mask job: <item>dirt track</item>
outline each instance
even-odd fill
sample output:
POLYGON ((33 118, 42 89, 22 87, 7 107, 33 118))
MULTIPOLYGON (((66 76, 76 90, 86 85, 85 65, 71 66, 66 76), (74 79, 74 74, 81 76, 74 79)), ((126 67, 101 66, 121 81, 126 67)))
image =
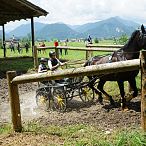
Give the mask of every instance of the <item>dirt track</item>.
MULTIPOLYGON (((85 104, 78 99, 74 99, 68 103, 68 107, 66 112, 64 113, 60 113, 52 111, 47 112, 39 110, 36 105, 35 100, 35 91, 37 87, 37 83, 29 84, 26 84, 19 86, 21 107, 22 119, 22 120, 26 122, 29 120, 38 121, 42 124, 46 125, 49 124, 62 125, 73 124, 84 123, 94 125, 99 127, 100 128, 105 130, 110 129, 128 127, 139 127, 140 125, 140 97, 133 99, 129 105, 129 111, 125 112, 122 112, 119 107, 111 109, 108 105, 109 105, 109 102, 105 100, 104 105, 100 105, 96 100, 92 103, 85 104)), ((0 123, 9 122, 10 122, 10 108, 7 95, 8 95, 7 87, 7 83, 6 79, 2 78, 0 82, 0 87, 1 91, 0 98, 0 109, 1 113, 0 118, 0 123)), ((115 97, 113 98, 117 98, 119 97, 115 97)))

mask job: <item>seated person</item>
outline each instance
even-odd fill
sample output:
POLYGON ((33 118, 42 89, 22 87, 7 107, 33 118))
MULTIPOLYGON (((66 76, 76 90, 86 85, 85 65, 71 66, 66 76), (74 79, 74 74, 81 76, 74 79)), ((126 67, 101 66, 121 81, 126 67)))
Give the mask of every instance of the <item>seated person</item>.
MULTIPOLYGON (((65 65, 67 63, 63 63, 59 61, 60 60, 56 58, 56 53, 54 51, 50 51, 49 54, 50 59, 48 61, 48 66, 51 71, 54 71, 58 69, 58 67, 65 65)), ((55 82, 60 83, 66 82, 65 81, 65 79, 60 79, 62 80, 55 80, 55 82)))
POLYGON ((47 72, 48 69, 46 65, 47 59, 45 58, 41 58, 40 60, 40 64, 38 68, 38 73, 47 72))
POLYGON ((62 66, 66 64, 67 63, 63 63, 59 61, 60 60, 56 58, 56 53, 54 51, 50 51, 49 54, 50 59, 48 61, 48 66, 51 71, 53 71, 57 69, 58 69, 59 66, 62 66))
MULTIPOLYGON (((40 64, 38 68, 38 73, 48 72, 47 71, 48 69, 46 65, 47 61, 47 59, 45 58, 41 58, 40 60, 40 64)), ((38 85, 41 86, 43 85, 43 86, 48 84, 48 81, 43 81, 41 82, 39 83, 43 83, 38 85)))

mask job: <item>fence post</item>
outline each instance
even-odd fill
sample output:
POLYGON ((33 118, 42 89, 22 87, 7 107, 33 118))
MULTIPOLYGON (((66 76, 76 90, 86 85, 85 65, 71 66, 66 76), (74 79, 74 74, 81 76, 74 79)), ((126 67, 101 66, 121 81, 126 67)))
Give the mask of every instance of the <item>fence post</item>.
POLYGON ((146 133, 146 51, 142 51, 141 54, 141 124, 142 128, 146 133))
POLYGON ((59 60, 59 49, 56 47, 55 48, 56 56, 59 60))
MULTIPOLYGON (((93 51, 88 51, 90 50, 87 51, 86 49, 86 60, 87 60, 92 57, 93 57, 93 51)), ((90 46, 86 46, 86 48, 92 48, 90 46)))
POLYGON ((12 81, 15 76, 16 78, 16 72, 14 71, 8 71, 7 74, 8 85, 8 89, 10 101, 12 121, 13 126, 13 130, 16 132, 21 132, 22 130, 21 118, 20 107, 19 97, 18 90, 18 86, 17 84, 13 84, 12 81))
POLYGON ((88 60, 89 56, 89 51, 86 50, 86 60, 88 60))
POLYGON ((37 46, 33 46, 33 51, 34 55, 33 53, 34 61, 34 67, 36 71, 38 68, 38 57, 37 46))

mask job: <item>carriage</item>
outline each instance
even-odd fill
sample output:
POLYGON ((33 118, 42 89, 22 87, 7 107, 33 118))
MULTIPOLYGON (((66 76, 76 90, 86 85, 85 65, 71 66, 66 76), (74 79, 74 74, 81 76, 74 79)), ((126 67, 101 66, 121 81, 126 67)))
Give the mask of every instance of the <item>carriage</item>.
POLYGON ((36 102, 39 108, 43 109, 44 110, 54 110, 62 112, 66 110, 67 106, 67 103, 75 97, 79 97, 83 102, 89 102, 93 100, 95 95, 93 90, 89 87, 90 82, 89 81, 86 77, 76 77, 74 78, 69 78, 58 81, 46 81, 42 83, 41 82, 36 92, 36 102))

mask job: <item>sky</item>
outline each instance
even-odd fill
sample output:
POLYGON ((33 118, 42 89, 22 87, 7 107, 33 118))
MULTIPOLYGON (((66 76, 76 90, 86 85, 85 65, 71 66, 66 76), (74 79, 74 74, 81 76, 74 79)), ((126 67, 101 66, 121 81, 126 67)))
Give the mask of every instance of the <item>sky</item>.
MULTIPOLYGON (((49 13, 46 17, 44 16, 38 17, 40 18, 35 18, 35 22, 49 23, 53 23, 60 22, 73 25, 79 25, 91 22, 95 22, 106 19, 112 17, 118 16, 125 19, 134 21, 141 24, 146 24, 146 0, 27 0, 38 6, 44 9, 49 13)), ((9 22, 11 23, 6 24, 6 31, 11 30, 22 24, 29 23, 30 23, 30 20, 26 21, 24 20, 20 20, 22 21, 9 22)))

